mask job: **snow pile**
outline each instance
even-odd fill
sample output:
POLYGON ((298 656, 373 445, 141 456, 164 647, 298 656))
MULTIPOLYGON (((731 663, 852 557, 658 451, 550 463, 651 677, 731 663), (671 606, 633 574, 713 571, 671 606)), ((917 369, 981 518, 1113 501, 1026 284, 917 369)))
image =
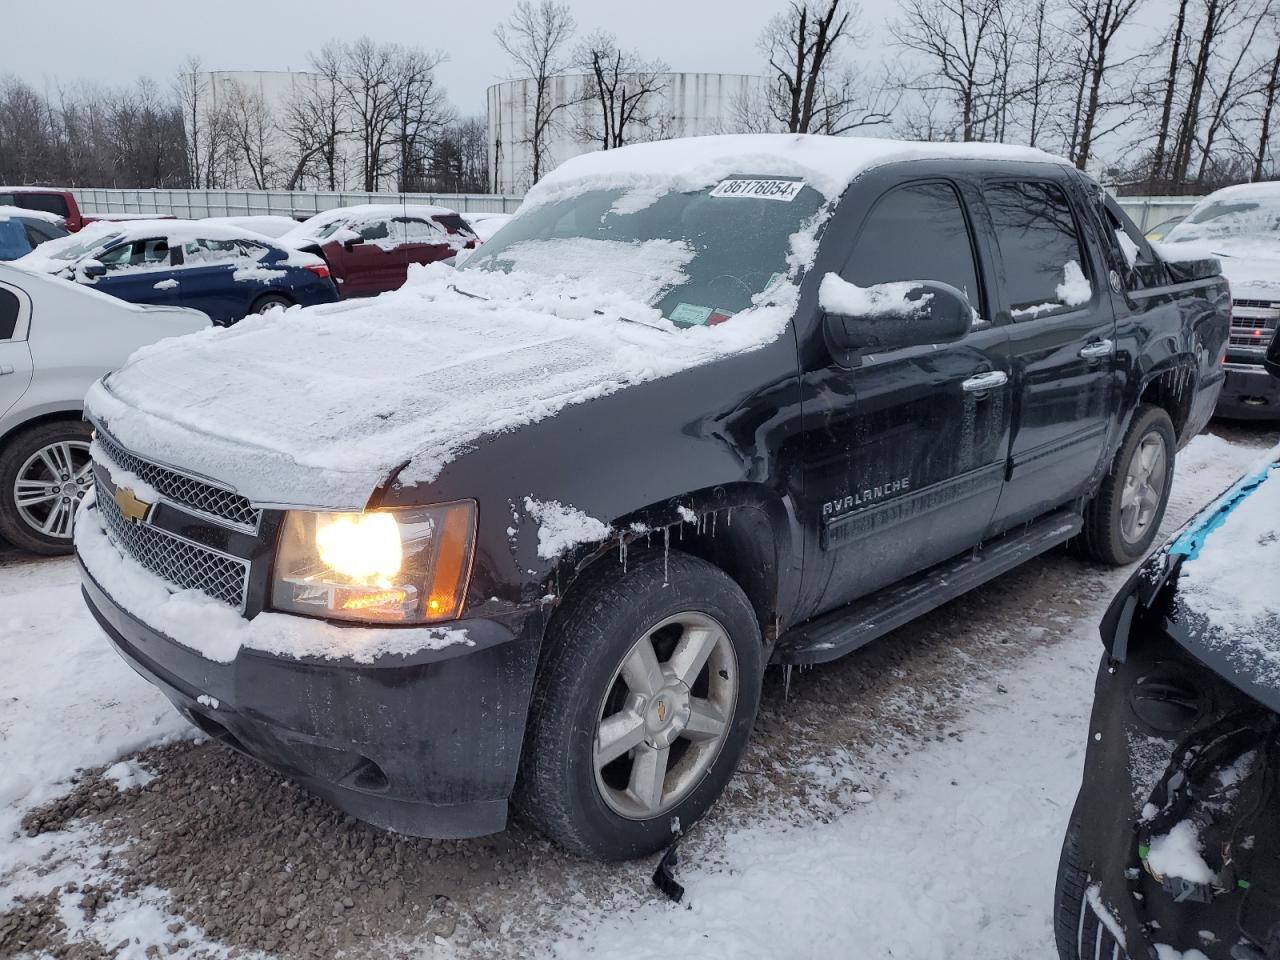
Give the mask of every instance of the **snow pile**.
POLYGON ((1114 234, 1130 269, 1136 265, 1140 251, 1138 246, 1128 235, 1124 230, 1117 229, 1114 234))
POLYGON ((839 316, 864 317, 897 316, 905 319, 923 314, 933 294, 926 294, 915 300, 907 300, 907 294, 919 287, 917 283, 906 281, 878 284, 868 288, 863 288, 845 280, 834 273, 829 273, 824 276, 819 289, 820 306, 825 312, 839 316))
POLYGON ((538 523, 538 555, 544 559, 553 559, 581 544, 603 541, 612 534, 611 526, 570 506, 566 506, 557 501, 538 501, 526 497, 525 508, 538 523))
POLYGON ((1276 586, 1280 581, 1280 466, 1267 469, 1266 478, 1228 514, 1220 526, 1208 533, 1198 553, 1184 560, 1177 587, 1182 604, 1207 619, 1211 631, 1205 642, 1225 653, 1231 661, 1261 685, 1280 688, 1280 592, 1276 586))
POLYGON ((1071 260, 1064 265, 1064 281, 1056 287, 1055 293, 1061 303, 1068 306, 1079 306, 1088 302, 1092 296, 1091 286, 1077 261, 1071 260))
POLYGON ((741 311, 729 323, 679 330, 651 306, 627 293, 581 281, 515 272, 463 271, 435 265, 412 269, 405 287, 370 301, 337 303, 244 320, 230 328, 214 328, 172 344, 147 347, 90 392, 85 405, 130 449, 230 484, 253 501, 360 510, 393 469, 409 461, 398 477, 405 484, 424 484, 483 437, 549 417, 563 408, 757 347, 778 338, 791 317, 799 290, 785 282, 766 292, 770 303, 741 311))
POLYGON ((280 656, 354 660, 365 664, 386 656, 407 656, 425 650, 442 650, 455 645, 473 645, 465 629, 447 627, 389 628, 340 627, 320 620, 278 613, 263 613, 249 621, 233 608, 197 590, 177 590, 116 549, 103 531, 95 513, 90 510, 96 499, 92 492, 84 501, 75 530, 76 549, 82 563, 104 590, 125 610, 146 621, 148 625, 211 661, 231 663, 242 647, 280 656))
POLYGON ((148 771, 138 762, 134 760, 123 760, 115 763, 103 771, 103 777, 115 784, 118 790, 122 792, 137 787, 144 787, 154 779, 154 775, 148 771))
POLYGON ((1147 858, 1148 865, 1157 876, 1184 879, 1192 883, 1201 884, 1211 883, 1215 876, 1202 857, 1203 846, 1195 823, 1189 820, 1178 822, 1167 834, 1152 839, 1147 858))

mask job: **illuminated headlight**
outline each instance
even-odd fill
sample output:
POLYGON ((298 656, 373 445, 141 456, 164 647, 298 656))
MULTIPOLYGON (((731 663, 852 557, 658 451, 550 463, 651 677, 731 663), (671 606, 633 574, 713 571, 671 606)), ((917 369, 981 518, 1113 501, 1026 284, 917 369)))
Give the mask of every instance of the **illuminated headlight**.
POLYGON ((362 513, 288 512, 280 536, 272 586, 272 606, 279 610, 320 617, 391 623, 426 623, 456 618, 461 612, 474 552, 476 508, 471 500, 422 508, 383 510, 362 513))

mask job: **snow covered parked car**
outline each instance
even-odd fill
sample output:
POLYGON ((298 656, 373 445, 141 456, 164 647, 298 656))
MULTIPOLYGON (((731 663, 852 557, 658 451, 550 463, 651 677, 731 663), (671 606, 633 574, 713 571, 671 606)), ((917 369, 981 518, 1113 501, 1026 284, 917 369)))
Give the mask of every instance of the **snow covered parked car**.
POLYGON ((57 215, 41 211, 0 205, 0 261, 12 261, 26 255, 43 242, 68 236, 63 219, 57 215))
POLYGON ((1268 376, 1261 361, 1280 324, 1280 183, 1271 182, 1239 185, 1219 190, 1200 201, 1185 218, 1170 231, 1163 242, 1173 256, 1190 247, 1218 258, 1232 289, 1232 325, 1225 366, 1227 376, 1216 411, 1218 415, 1242 419, 1280 419, 1280 382, 1268 376))
POLYGON ((480 244, 486 242, 512 219, 513 214, 497 213, 468 213, 465 219, 480 244))
POLYGON ((1228 322, 1226 286, 1213 262, 1166 265, 1100 189, 1063 160, 1025 148, 806 136, 741 136, 653 142, 571 159, 531 190, 519 215, 456 270, 431 265, 377 301, 303 310, 149 351, 92 389, 97 496, 76 533, 87 600, 121 654, 206 732, 293 776, 357 817, 409 834, 458 837, 502 829, 511 796, 543 831, 572 849, 612 860, 653 852, 705 814, 732 775, 753 724, 765 665, 830 661, 1073 536, 1107 563, 1142 557, 1162 520, 1177 446, 1201 430, 1215 404, 1228 322))
MULTIPOLYGON (((1280 449, 1205 508, 1141 567, 1117 596, 1102 623, 1106 653, 1098 676, 1083 782, 1063 846, 1056 900, 1055 922, 1060 960, 1128 956, 1260 960, 1280 954, 1280 455, 1280 449)), ((1280 340, 1271 345, 1270 372, 1280 377, 1280 340)))
POLYGON ((401 205, 366 205, 338 208, 315 215, 281 237, 280 243, 322 256, 330 268, 343 298, 374 295, 396 289, 404 284, 410 264, 427 264, 452 259, 459 251, 476 246, 473 231, 454 210, 421 204, 401 205))
POLYGON ((140 220, 90 224, 75 235, 48 242, 13 264, 24 269, 56 274, 132 303, 182 306, 204 311, 215 323, 226 325, 278 306, 311 306, 335 301, 338 294, 323 260, 247 230, 206 221, 140 220))
POLYGON ((48 554, 70 552, 74 512, 91 485, 89 427, 82 419, 83 396, 94 380, 123 363, 136 349, 162 339, 182 335, 209 326, 208 317, 189 309, 134 306, 57 278, 31 274, 0 263, 0 536, 21 548, 48 554))

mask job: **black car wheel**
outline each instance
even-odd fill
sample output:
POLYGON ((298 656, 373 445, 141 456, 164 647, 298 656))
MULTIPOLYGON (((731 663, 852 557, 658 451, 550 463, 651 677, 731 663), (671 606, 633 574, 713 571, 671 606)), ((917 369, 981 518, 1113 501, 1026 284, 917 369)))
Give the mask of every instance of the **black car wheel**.
POLYGON ((534 696, 516 800, 520 808, 540 829, 569 850, 607 860, 623 860, 656 852, 707 812, 732 775, 748 738, 758 705, 764 661, 759 623, 743 591, 720 569, 689 555, 673 553, 632 563, 627 572, 607 564, 564 602, 550 629, 534 696))
POLYGON ((292 300, 285 296, 280 294, 270 293, 259 297, 253 304, 251 308, 251 313, 256 314, 262 314, 275 307, 287 308, 294 305, 292 300))
POLYGON ((39 425, 20 432, 7 440, 0 454, 0 534, 20 548, 47 556, 71 553, 75 513, 81 501, 92 485, 92 464, 89 454, 91 427, 82 421, 58 421, 39 425))
POLYGON ((1095 960, 1100 957, 1109 960, 1124 960, 1128 955, 1090 904, 1090 884, 1088 875, 1079 863, 1078 838, 1080 827, 1078 811, 1073 811, 1064 840, 1059 864, 1054 903, 1054 930, 1059 960, 1095 960))
POLYGON ((1140 559, 1147 553, 1163 520, 1173 479, 1176 438, 1172 422, 1164 409, 1144 403, 1136 411, 1108 474, 1095 497, 1085 509, 1082 543, 1085 552, 1094 559, 1113 565, 1124 565, 1140 559))

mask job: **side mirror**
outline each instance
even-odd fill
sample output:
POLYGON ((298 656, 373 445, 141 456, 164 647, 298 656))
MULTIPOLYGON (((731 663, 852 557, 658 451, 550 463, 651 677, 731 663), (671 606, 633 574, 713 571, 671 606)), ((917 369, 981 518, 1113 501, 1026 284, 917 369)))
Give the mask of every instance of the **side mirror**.
POLYGON ((90 260, 81 264, 78 271, 81 277, 88 279, 96 279, 103 276, 107 273, 107 268, 102 264, 95 260, 90 260))
POLYGON ((824 332, 829 346, 840 353, 859 352, 878 352, 905 347, 957 341, 971 330, 974 312, 965 295, 958 289, 938 281, 909 281, 880 284, 865 288, 851 284, 834 274, 826 274, 818 295, 824 314, 824 332))
POLYGON ((1273 335, 1268 351, 1264 359, 1264 365, 1267 371, 1273 376, 1280 377, 1280 331, 1273 335))
POLYGON ((365 242, 365 238, 360 236, 356 236, 345 240, 344 240, 342 245, 345 250, 349 252, 357 245, 364 244, 365 242))

